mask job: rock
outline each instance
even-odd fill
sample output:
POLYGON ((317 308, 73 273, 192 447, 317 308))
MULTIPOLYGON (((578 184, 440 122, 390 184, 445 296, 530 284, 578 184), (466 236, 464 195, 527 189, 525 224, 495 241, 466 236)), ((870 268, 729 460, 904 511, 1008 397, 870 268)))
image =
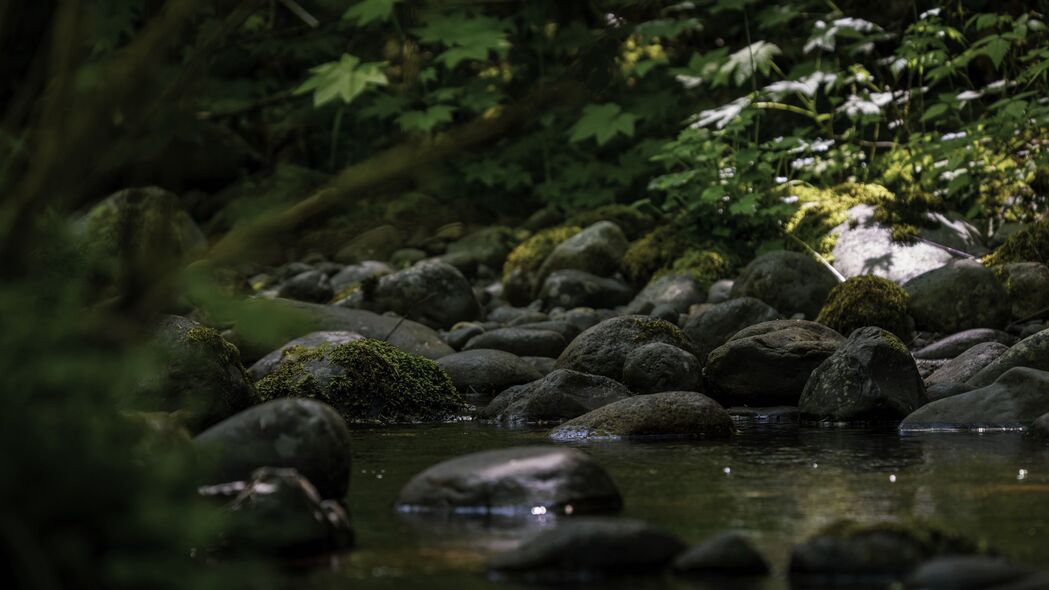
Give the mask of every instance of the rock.
POLYGON ((474 266, 483 265, 493 269, 501 268, 512 250, 522 239, 521 233, 511 228, 502 226, 493 226, 478 230, 449 245, 447 250, 449 254, 465 254, 473 261, 474 266))
POLYGON ((538 272, 540 285, 553 271, 570 269, 581 270, 599 276, 610 276, 616 271, 628 245, 626 237, 617 225, 608 221, 601 221, 588 227, 557 245, 543 263, 538 272))
POLYGON ((918 567, 906 580, 906 587, 918 590, 992 590, 1001 588, 1036 574, 1035 570, 1011 564, 1001 558, 986 556, 962 556, 958 557, 943 557, 931 560, 918 567))
POLYGON ((856 330, 835 352, 813 371, 799 401, 799 409, 803 418, 820 421, 856 421, 901 420, 926 403, 924 385, 913 360, 905 345, 892 333, 877 327, 867 327, 856 330))
POLYGON ((637 437, 669 437, 726 438, 733 434, 732 419, 719 404, 702 394, 689 391, 671 391, 667 392, 635 396, 605 405, 562 424, 550 433, 550 438, 559 441, 586 439, 613 439, 637 437))
POLYGON ((511 326, 517 323, 529 323, 542 322, 548 320, 549 316, 543 312, 528 308, 523 308, 508 306, 501 306, 491 311, 488 315, 487 320, 511 326))
POLYGON ((627 356, 635 349, 649 343, 660 342, 672 345, 691 353, 693 349, 692 344, 680 329, 666 321, 638 316, 624 316, 605 320, 586 330, 571 342, 559 357, 556 366, 560 369, 569 369, 603 376, 622 381, 624 368, 627 356))
POLYGON ((394 272, 390 265, 383 262, 373 261, 364 261, 358 264, 346 266, 341 270, 332 276, 330 280, 332 288, 338 293, 356 284, 360 284, 366 280, 378 278, 390 274, 394 272))
POLYGON ((908 314, 909 294, 896 284, 884 278, 871 275, 863 275, 850 278, 833 288, 816 321, 825 325, 842 334, 850 334, 857 329, 870 326, 882 328, 892 333, 905 342, 910 342, 914 336, 914 323, 908 314))
POLYGON ((923 380, 929 377, 934 373, 945 365, 949 361, 946 359, 938 359, 934 360, 926 359, 915 359, 916 366, 923 380))
POLYGON ((1016 367, 1026 367, 1043 370, 1049 370, 1049 330, 1043 330, 1018 342, 967 381, 968 384, 978 387, 988 385, 996 380, 1007 371, 1016 367))
POLYGON ((416 248, 400 248, 392 253, 389 258, 390 266, 394 269, 402 269, 410 267, 417 263, 427 259, 429 256, 426 251, 416 248))
POLYGON ((478 418, 510 423, 562 421, 571 419, 608 404, 628 397, 632 394, 625 386, 609 378, 563 369, 559 369, 534 382, 509 388, 498 395, 478 414, 478 418))
POLYGON ((144 376, 138 388, 146 410, 178 412, 186 427, 193 432, 197 432, 257 403, 258 395, 240 360, 239 350, 213 329, 179 316, 167 316, 160 324, 149 345, 158 360, 155 370, 144 376))
POLYGON ((561 307, 565 308, 584 307, 613 308, 630 302, 633 296, 633 290, 623 282, 610 278, 604 278, 579 270, 559 270, 550 274, 543 283, 539 296, 545 308, 561 307))
POLYGON ((722 303, 731 299, 731 292, 734 285, 734 280, 723 279, 717 281, 710 286, 707 296, 706 303, 715 304, 722 303))
POLYGON ((577 328, 581 332, 590 328, 605 320, 616 316, 616 313, 610 310, 596 310, 589 308, 574 308, 555 315, 554 319, 567 322, 577 328))
POLYGON ((514 324, 516 328, 524 330, 536 330, 556 332, 561 335, 566 343, 568 343, 580 334, 582 330, 574 325, 563 320, 548 320, 546 321, 531 323, 526 323, 514 324))
POLYGON ((1046 413, 1034 421, 1025 433, 1025 439, 1041 443, 1049 442, 1049 413, 1046 413))
POLYGON ((280 299, 247 301, 242 305, 235 329, 235 341, 247 359, 256 360, 293 339, 318 331, 346 331, 355 332, 369 338, 386 340, 406 352, 434 359, 455 352, 433 330, 416 322, 378 315, 369 311, 280 299))
POLYGON ((340 263, 351 264, 367 260, 388 260, 392 254, 402 246, 404 237, 398 229, 391 225, 383 225, 368 230, 359 235, 344 246, 335 254, 335 260, 340 263))
POLYGON ((900 425, 900 431, 952 430, 982 428, 1021 428, 1029 426, 1039 417, 1049 411, 1049 372, 1029 368, 1018 367, 1009 370, 990 385, 929 403, 911 414, 900 425))
POLYGON ((771 566, 765 558, 746 537, 737 532, 729 531, 712 536, 678 556, 673 563, 673 570, 680 573, 727 576, 765 576, 771 573, 771 566))
POLYGON ((978 328, 962 331, 927 345, 914 353, 914 357, 918 359, 953 359, 975 346, 987 342, 996 342, 1011 346, 1016 343, 1016 338, 1005 332, 1000 330, 978 328))
POLYGON ((428 261, 380 278, 371 296, 366 298, 376 311, 393 311, 404 317, 416 320, 432 328, 448 328, 458 322, 474 320, 480 317, 480 306, 469 283, 458 270, 442 262, 428 261))
POLYGON ((726 342, 739 331, 750 326, 779 319, 780 316, 776 310, 760 300, 750 297, 742 297, 717 304, 698 315, 691 316, 684 326, 683 331, 694 343, 697 357, 701 364, 705 364, 708 354, 726 342))
POLYGON ((795 406, 744 407, 742 406, 735 406, 727 409, 727 413, 734 418, 738 418, 750 420, 760 423, 795 423, 799 422, 799 409, 795 406))
POLYGON ((218 483, 249 479, 254 471, 262 467, 292 468, 310 480, 322 498, 345 499, 349 487, 351 463, 350 436, 344 421, 331 407, 315 401, 304 399, 280 399, 254 406, 215 425, 198 435, 193 443, 206 452, 213 453, 215 469, 209 476, 209 483, 218 483))
POLYGON ((1010 299, 1013 318, 1018 320, 1028 318, 1049 307, 1049 268, 1044 264, 1036 262, 1025 262, 1005 264, 995 268, 995 273, 1004 285, 1010 299))
POLYGON ((623 373, 623 382, 632 392, 640 394, 649 394, 666 391, 698 391, 701 386, 701 366, 695 356, 685 350, 666 343, 656 342, 641 346, 630 352, 626 358, 623 373))
POLYGON ((704 372, 709 394, 722 403, 741 404, 754 406, 771 405, 797 405, 803 390, 812 372, 838 349, 844 339, 840 334, 820 324, 802 320, 779 320, 758 324, 744 329, 709 354, 704 372))
POLYGON ((515 248, 508 257, 503 269, 504 295, 509 302, 517 306, 527 305, 533 298, 541 283, 540 269, 544 262, 559 244, 580 232, 582 228, 559 226, 538 232, 515 248))
POLYGON ((808 255, 789 251, 774 251, 758 257, 745 267, 735 282, 731 293, 732 297, 753 297, 763 301, 785 315, 800 313, 811 319, 816 318, 825 303, 830 292, 839 282, 832 272, 808 255))
POLYGON ((629 304, 627 308, 628 313, 635 314, 642 313, 643 306, 650 304, 653 308, 663 305, 668 305, 678 313, 687 313, 691 305, 706 301, 707 295, 703 290, 701 285, 692 277, 674 274, 666 274, 652 280, 629 304))
POLYGON ((945 383, 953 383, 964 384, 995 360, 1010 349, 1007 345, 996 342, 985 342, 971 348, 957 357, 947 362, 924 380, 926 384, 945 383))
POLYGON ((501 350, 477 349, 453 354, 441 358, 436 362, 449 376, 460 393, 474 393, 491 394, 500 392, 512 386, 531 382, 542 378, 542 374, 532 365, 513 354, 501 350))
POLYGON ((1011 316, 1008 296, 1003 286, 991 270, 972 260, 957 260, 937 269, 922 274, 904 283, 904 288, 910 295, 909 309, 918 329, 949 333, 975 328, 986 328, 1001 329, 1008 323, 1011 316))
POLYGON ((515 550, 497 556, 488 562, 488 569, 498 576, 520 576, 535 580, 584 580, 603 575, 633 574, 658 572, 667 566, 686 547, 680 540, 662 530, 637 520, 616 518, 591 518, 567 520, 527 541, 515 550))
POLYGON ((602 467, 581 451, 550 446, 530 446, 483 451, 454 458, 430 467, 412 478, 402 489, 396 502, 396 510, 403 512, 434 512, 467 515, 533 515, 541 508, 541 514, 594 514, 618 512, 622 506, 622 498, 613 481, 602 467))
POLYGON ((312 270, 297 275, 287 280, 278 287, 277 296, 284 298, 319 303, 327 303, 334 297, 335 293, 331 284, 329 277, 319 270, 312 270))
POLYGON ((544 377, 555 370, 556 359, 548 357, 520 357, 534 367, 544 377))
POLYGON ((222 497, 235 492, 236 496, 229 507, 230 515, 223 536, 225 548, 229 553, 252 555, 264 554, 282 558, 306 557, 349 548, 353 545, 354 535, 347 514, 341 504, 332 500, 323 500, 311 483, 295 470, 264 467, 254 472, 249 480, 202 488, 201 495, 222 497))
POLYGON ((447 421, 460 415, 465 406, 449 377, 433 360, 403 352, 389 343, 372 339, 363 339, 332 347, 294 348, 285 351, 280 364, 272 373, 256 384, 262 399, 290 397, 318 398, 328 403, 349 423, 403 423, 447 421))
POLYGON ((929 402, 935 401, 974 390, 975 388, 969 385, 962 383, 942 383, 936 383, 928 384, 926 388, 926 396, 929 402))
POLYGON ((468 341, 474 337, 485 332, 484 327, 480 324, 473 322, 460 322, 455 325, 448 332, 442 333, 442 337, 447 344, 457 351, 461 351, 468 341))
POLYGON ((818 576, 822 578, 854 578, 864 576, 880 576, 896 578, 906 575, 923 562, 938 556, 976 554, 980 547, 974 542, 922 523, 907 524, 888 522, 861 525, 851 521, 840 521, 827 527, 806 541, 794 547, 791 554, 789 570, 792 577, 818 576))
POLYGON ((536 330, 524 328, 501 328, 482 333, 470 339, 463 348, 464 351, 479 349, 491 349, 507 351, 519 356, 543 356, 556 357, 566 348, 566 339, 560 334, 550 330, 536 330))
MULTIPOLYGON (((903 283, 923 273, 937 269, 954 260, 953 256, 946 250, 925 242, 901 243, 892 240, 892 228, 883 225, 876 221, 874 207, 869 205, 859 205, 848 210, 848 220, 831 231, 838 236, 833 251, 834 267, 846 277, 871 274, 889 279, 897 283, 903 283)), ((939 231, 922 228, 919 234, 926 239, 978 255, 983 254, 985 250, 978 244, 978 232, 965 222, 952 221, 940 216, 933 221, 946 222, 939 231)))
POLYGON ((365 338, 356 332, 342 331, 321 331, 309 333, 305 336, 291 340, 254 363, 247 371, 252 381, 258 381, 272 372, 280 363, 285 351, 294 347, 304 347, 313 348, 323 346, 334 346, 365 338))

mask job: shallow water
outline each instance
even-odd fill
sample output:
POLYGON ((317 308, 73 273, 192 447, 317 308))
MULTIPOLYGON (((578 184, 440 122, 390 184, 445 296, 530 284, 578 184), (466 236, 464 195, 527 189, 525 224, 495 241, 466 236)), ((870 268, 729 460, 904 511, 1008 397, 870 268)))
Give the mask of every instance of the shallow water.
MULTIPOLYGON (((930 519, 972 536, 981 536, 1014 561, 1049 568, 1049 448, 1027 445, 1017 433, 956 433, 901 436, 894 431, 799 427, 795 425, 739 423, 740 434, 730 441, 601 442, 576 444, 606 468, 618 484, 626 505, 623 515, 644 519, 670 530, 691 544, 725 528, 747 532, 772 561, 777 575, 749 585, 722 581, 704 583, 668 577, 600 581, 601 588, 744 588, 778 590, 790 587, 784 575, 791 545, 834 519, 849 517, 865 521, 913 516, 930 519)), ((487 580, 482 569, 486 557, 509 549, 550 523, 538 517, 521 527, 480 520, 439 521, 395 513, 392 506, 400 487, 417 472, 442 460, 475 451, 527 444, 548 444, 545 430, 510 430, 470 423, 353 432, 354 469, 349 505, 357 534, 358 549, 312 575, 310 586, 321 588, 444 588, 469 589, 525 587, 487 580)))

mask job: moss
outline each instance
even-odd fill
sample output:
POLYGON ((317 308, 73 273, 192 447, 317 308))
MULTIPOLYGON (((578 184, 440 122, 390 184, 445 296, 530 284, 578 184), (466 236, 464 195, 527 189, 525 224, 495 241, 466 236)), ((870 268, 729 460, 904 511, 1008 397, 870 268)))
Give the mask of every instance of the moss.
POLYGON ((601 221, 610 221, 618 225, 630 240, 636 239, 652 228, 655 224, 655 220, 647 214, 632 206, 619 204, 613 204, 599 207, 595 209, 577 212, 568 218, 566 225, 585 227, 601 221))
POLYGON ((200 326, 188 330, 185 334, 185 339, 189 342, 197 343, 203 347, 216 358, 224 362, 240 366, 242 371, 239 351, 235 345, 224 339, 218 331, 212 328, 204 326, 200 326))
MULTIPOLYGON (((785 232, 804 243, 827 259, 832 260, 832 252, 837 240, 837 235, 833 233, 834 229, 848 220, 848 212, 852 207, 863 204, 879 207, 894 201, 894 195, 881 185, 866 183, 845 183, 829 188, 819 188, 797 184, 781 189, 786 195, 798 197, 799 209, 784 226, 785 232)), ((788 242, 787 247, 794 250, 797 246, 788 242)))
POLYGON ((643 286, 659 271, 666 268, 685 252, 688 247, 688 243, 680 237, 675 228, 669 226, 660 228, 646 235, 630 245, 621 262, 620 268, 626 278, 637 287, 643 286))
POLYGON ((332 304, 336 303, 345 299, 357 292, 363 290, 362 283, 353 283, 343 288, 335 294, 331 300, 332 304))
POLYGON ((1039 262, 1045 264, 1049 263, 1049 218, 1027 226, 1008 238, 999 248, 983 259, 986 266, 997 266, 1017 262, 1039 262))
POLYGON ((560 243, 577 234, 581 231, 581 227, 570 225, 565 225, 540 231, 514 248, 507 258, 503 269, 504 279, 517 270, 527 274, 536 273, 546 259, 560 243))
POLYGON ((282 362, 275 372, 259 381, 258 388, 264 399, 293 396, 317 399, 333 406, 349 423, 394 423, 440 421, 453 418, 464 410, 465 405, 448 376, 436 363, 423 357, 407 353, 384 341, 364 339, 332 347, 305 348, 294 347, 285 352, 282 362), (324 363, 329 366, 318 369, 309 366, 324 363))
POLYGON ((666 274, 675 274, 688 276, 694 279, 705 289, 718 280, 727 276, 731 273, 732 266, 726 258, 721 253, 711 250, 702 250, 693 248, 687 250, 668 267, 656 273, 656 277, 666 274))
POLYGON ((638 329, 638 331, 634 338, 634 342, 638 344, 648 343, 654 341, 663 341, 664 338, 670 338, 678 342, 686 342, 686 337, 683 331, 676 326, 664 320, 639 316, 632 318, 638 329))
POLYGON ((871 275, 852 277, 831 290, 827 301, 816 320, 846 336, 856 329, 868 326, 875 326, 888 331, 905 341, 910 340, 912 329, 907 310, 909 298, 907 292, 893 282, 883 278, 871 275))

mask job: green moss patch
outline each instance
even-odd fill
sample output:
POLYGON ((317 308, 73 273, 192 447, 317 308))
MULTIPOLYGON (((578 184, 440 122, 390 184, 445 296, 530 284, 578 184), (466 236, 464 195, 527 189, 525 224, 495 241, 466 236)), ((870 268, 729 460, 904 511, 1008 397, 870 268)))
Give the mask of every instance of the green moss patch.
POLYGON ((994 266, 1018 262, 1038 262, 1049 265, 1049 218, 1027 226, 1008 238, 1005 243, 984 259, 985 265, 994 266))
POLYGON ((891 281, 872 275, 866 275, 851 278, 835 287, 830 293, 827 301, 817 318, 818 322, 831 328, 846 336, 856 329, 869 326, 876 326, 894 334, 904 341, 911 339, 912 331, 907 309, 909 297, 906 291, 891 281))
POLYGON ((513 249, 507 258, 503 269, 504 279, 517 270, 527 274, 532 274, 537 272, 547 258, 559 244, 582 231, 581 227, 573 225, 565 225, 540 231, 513 249))
POLYGON ((633 284, 639 287, 645 285, 653 275, 662 269, 666 269, 688 249, 688 243, 679 236, 675 228, 667 226, 658 229, 631 243, 620 264, 621 270, 626 278, 633 284))

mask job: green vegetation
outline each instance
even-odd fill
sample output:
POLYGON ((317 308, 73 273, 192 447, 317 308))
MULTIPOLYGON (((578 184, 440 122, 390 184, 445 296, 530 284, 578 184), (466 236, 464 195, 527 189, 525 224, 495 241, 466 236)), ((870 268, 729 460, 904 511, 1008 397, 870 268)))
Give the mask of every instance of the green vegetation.
POLYGON ((985 265, 994 266, 1017 262, 1040 262, 1044 264, 1049 263, 1049 220, 1044 220, 1038 223, 1029 225, 1008 238, 998 249, 984 259, 985 265))
POLYGON ((913 336, 913 323, 908 316, 908 305, 909 295, 900 286, 889 280, 871 275, 852 277, 833 288, 816 321, 825 325, 846 336, 861 327, 876 326, 894 334, 905 342, 910 341, 913 336))

